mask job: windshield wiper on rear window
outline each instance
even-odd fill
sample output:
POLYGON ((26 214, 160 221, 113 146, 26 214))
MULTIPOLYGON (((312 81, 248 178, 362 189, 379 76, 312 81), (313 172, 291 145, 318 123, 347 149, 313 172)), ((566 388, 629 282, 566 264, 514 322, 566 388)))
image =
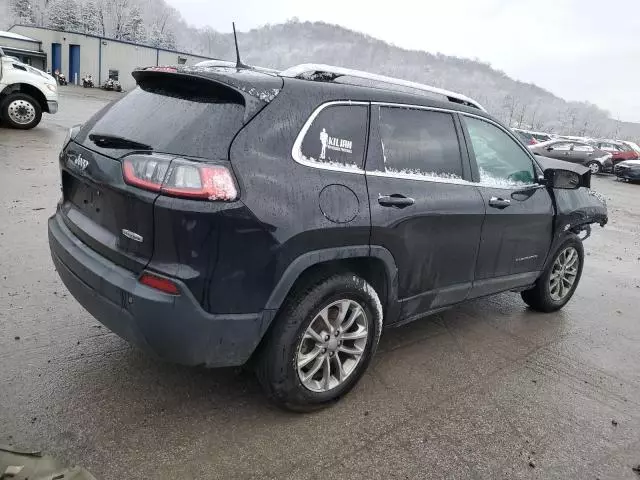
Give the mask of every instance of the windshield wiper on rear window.
POLYGON ((152 151, 153 149, 151 146, 138 142, 121 137, 112 135, 97 133, 99 134, 90 134, 89 138, 93 143, 102 148, 121 149, 147 150, 152 151))

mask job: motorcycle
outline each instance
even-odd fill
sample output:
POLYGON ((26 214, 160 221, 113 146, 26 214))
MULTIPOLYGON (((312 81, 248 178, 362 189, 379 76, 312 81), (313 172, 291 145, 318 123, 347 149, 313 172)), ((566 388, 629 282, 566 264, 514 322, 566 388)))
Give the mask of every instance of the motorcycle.
POLYGON ((91 75, 88 75, 82 78, 82 86, 85 88, 92 88, 94 87, 94 83, 91 75))
POLYGON ((108 91, 113 91, 122 92, 122 88, 120 83, 116 80, 114 80, 110 78, 103 84, 101 88, 108 91))
POLYGON ((68 83, 67 79, 66 81, 66 77, 63 73, 56 71, 54 75, 59 85, 67 85, 68 83))

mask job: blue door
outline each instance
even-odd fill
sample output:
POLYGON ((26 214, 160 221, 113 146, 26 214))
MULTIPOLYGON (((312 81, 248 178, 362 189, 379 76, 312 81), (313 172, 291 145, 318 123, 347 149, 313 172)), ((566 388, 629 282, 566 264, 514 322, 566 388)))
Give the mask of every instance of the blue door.
POLYGON ((80 78, 80 45, 69 45, 69 74, 68 81, 71 83, 75 83, 79 82, 80 78))
POLYGON ((57 43, 52 43, 51 69, 52 76, 56 70, 61 70, 61 44, 57 43))

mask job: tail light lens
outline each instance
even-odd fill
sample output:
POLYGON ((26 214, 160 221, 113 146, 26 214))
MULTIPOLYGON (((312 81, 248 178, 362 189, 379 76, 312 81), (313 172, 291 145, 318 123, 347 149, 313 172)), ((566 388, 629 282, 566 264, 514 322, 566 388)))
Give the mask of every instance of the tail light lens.
POLYGON ((230 169, 222 165, 215 165, 155 155, 132 155, 123 159, 123 176, 126 183, 143 189, 181 198, 215 201, 232 201, 237 199, 238 195, 236 184, 230 169))

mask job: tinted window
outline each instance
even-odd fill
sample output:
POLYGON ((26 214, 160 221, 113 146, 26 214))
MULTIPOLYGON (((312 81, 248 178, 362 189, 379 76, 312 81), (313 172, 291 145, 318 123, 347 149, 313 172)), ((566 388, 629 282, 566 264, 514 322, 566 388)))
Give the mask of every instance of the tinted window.
POLYGON ((392 173, 402 173, 433 176, 462 178, 462 162, 459 144, 452 115, 446 113, 404 108, 380 107, 380 120, 379 125, 384 157, 385 171, 392 173))
MULTIPOLYGON (((228 89, 216 89, 212 82, 182 82, 193 83, 191 90, 185 90, 183 86, 166 81, 164 85, 148 85, 143 89, 138 87, 108 109, 104 110, 88 123, 80 142, 90 134, 96 134, 122 137, 151 147, 154 151, 187 156, 211 159, 228 159, 228 152, 230 143, 243 124, 244 106, 241 98, 228 89)), ((117 156, 124 155, 125 151, 117 151, 112 154, 117 156)), ((86 139, 87 144, 91 149, 90 140, 86 139)))
POLYGON ((308 160, 317 162, 362 168, 363 164, 367 125, 367 106, 358 106, 338 105, 324 108, 314 120, 304 137, 301 148, 302 155, 308 160))
POLYGON ((509 187, 516 187, 533 183, 535 177, 533 163, 531 159, 517 142, 496 126, 488 122, 479 119, 463 116, 464 121, 468 129, 474 154, 479 168, 480 182, 488 186, 509 187))

